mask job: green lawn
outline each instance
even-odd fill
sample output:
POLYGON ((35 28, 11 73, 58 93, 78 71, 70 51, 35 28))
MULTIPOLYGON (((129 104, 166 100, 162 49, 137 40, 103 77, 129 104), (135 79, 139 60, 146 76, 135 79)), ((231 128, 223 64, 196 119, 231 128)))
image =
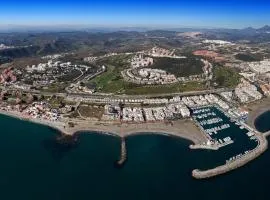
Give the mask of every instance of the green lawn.
POLYGON ((122 80, 121 73, 115 66, 110 65, 108 66, 107 67, 107 71, 104 73, 98 76, 90 81, 91 83, 95 83, 97 86, 98 91, 102 92, 106 92, 115 93, 122 89, 123 88, 125 84, 124 80, 122 80))
POLYGON ((206 89, 204 84, 203 83, 193 82, 188 82, 190 83, 182 84, 184 83, 179 83, 167 85, 162 85, 144 86, 134 86, 126 90, 125 93, 130 95, 149 94, 156 94, 175 93, 180 92, 193 91, 202 90, 206 89))

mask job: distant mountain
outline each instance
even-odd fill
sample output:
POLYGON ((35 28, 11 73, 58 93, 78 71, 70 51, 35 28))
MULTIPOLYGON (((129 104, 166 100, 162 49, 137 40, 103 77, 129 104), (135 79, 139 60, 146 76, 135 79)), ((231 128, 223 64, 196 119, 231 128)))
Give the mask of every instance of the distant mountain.
POLYGON ((241 30, 244 31, 255 32, 258 31, 254 28, 252 27, 248 27, 241 30))
POLYGON ((270 26, 267 25, 257 29, 250 27, 242 29, 193 29, 189 28, 175 29, 165 29, 145 30, 138 28, 121 28, 125 30, 107 31, 110 29, 97 29, 78 31, 66 31, 58 32, 54 31, 50 32, 18 32, 0 33, 0 44, 2 43, 8 46, 14 46, 18 48, 0 50, 0 57, 3 57, 11 59, 16 58, 34 56, 39 56, 63 52, 67 52, 80 50, 98 52, 118 52, 135 51, 150 47, 154 45, 164 46, 164 48, 177 47, 181 46, 185 39, 199 35, 204 38, 225 40, 235 42, 246 40, 250 43, 264 43, 270 41, 270 26), (180 41, 178 36, 184 36, 180 41))
POLYGON ((93 27, 86 25, 63 25, 55 26, 57 25, 47 26, 38 26, 16 25, 0 25, 0 32, 5 33, 15 32, 26 33, 38 33, 45 32, 49 33, 54 32, 78 32, 83 31, 93 33, 107 33, 123 31, 128 32, 143 32, 160 30, 180 32, 201 32, 214 31, 212 30, 219 31, 250 31, 252 32, 257 31, 261 32, 270 31, 270 27, 269 25, 265 25, 264 27, 256 29, 252 27, 248 27, 243 29, 229 28, 218 28, 194 27, 175 27, 177 28, 169 27, 165 27, 159 26, 161 27, 155 26, 142 27, 138 26, 122 27, 93 27))
POLYGON ((270 26, 269 25, 265 25, 264 27, 257 29, 258 31, 263 32, 270 32, 270 26))

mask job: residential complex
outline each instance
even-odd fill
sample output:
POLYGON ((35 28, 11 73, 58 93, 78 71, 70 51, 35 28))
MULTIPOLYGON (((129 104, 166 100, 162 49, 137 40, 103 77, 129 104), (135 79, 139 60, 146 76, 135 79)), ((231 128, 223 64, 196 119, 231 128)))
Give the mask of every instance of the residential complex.
POLYGON ((125 80, 136 84, 150 85, 157 84, 169 84, 177 82, 175 75, 169 74, 166 71, 157 69, 145 68, 143 68, 138 70, 130 69, 127 70, 122 72, 122 75, 125 80))
POLYGON ((262 74, 270 72, 270 60, 268 59, 265 60, 257 62, 251 62, 247 63, 248 67, 254 72, 258 74, 262 74))
POLYGON ((246 103, 246 102, 258 100, 262 98, 262 94, 258 91, 256 86, 251 84, 243 79, 242 78, 242 82, 235 88, 235 94, 241 103, 246 103))

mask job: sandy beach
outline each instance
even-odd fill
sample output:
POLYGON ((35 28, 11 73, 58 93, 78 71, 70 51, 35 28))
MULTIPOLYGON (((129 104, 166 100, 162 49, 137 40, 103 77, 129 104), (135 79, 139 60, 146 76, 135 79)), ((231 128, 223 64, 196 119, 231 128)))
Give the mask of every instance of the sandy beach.
MULTIPOLYGON (((20 119, 48 126, 59 131, 63 134, 68 135, 73 135, 79 132, 91 132, 91 131, 111 134, 117 136, 122 137, 126 137, 131 135, 148 133, 162 134, 179 137, 186 139, 193 142, 195 144, 201 144, 206 142, 207 138, 205 134, 201 132, 199 128, 195 124, 192 120, 188 119, 184 120, 178 120, 173 122, 172 124, 163 122, 148 123, 134 124, 128 124, 117 122, 110 122, 100 121, 89 119, 81 119, 77 118, 71 119, 64 119, 60 121, 51 121, 40 119, 34 119, 23 115, 22 113, 14 111, 7 111, 1 110, 0 113, 6 115, 20 119), (71 127, 67 124, 70 122, 74 123, 74 127, 71 127)), ((249 116, 247 122, 248 125, 255 129, 254 122, 259 115, 270 109, 270 98, 266 98, 262 100, 252 103, 246 106, 249 110, 249 116)))
POLYGON ((257 117, 264 113, 265 112, 269 110, 270 110, 270 98, 265 98, 257 102, 251 103, 246 106, 249 110, 249 112, 248 119, 246 123, 250 126, 255 129, 255 127, 254 123, 257 117))
POLYGON ((104 132, 110 133, 122 137, 126 137, 131 135, 148 133, 162 134, 179 137, 192 141, 195 144, 201 144, 207 141, 207 136, 199 130, 191 120, 178 120, 173 122, 173 125, 162 122, 151 123, 131 124, 111 123, 99 122, 76 120, 72 120, 72 122, 76 123, 75 127, 66 127, 65 131, 71 133, 91 131, 104 132))
POLYGON ((10 111, 0 110, 0 114, 15 118, 22 120, 47 126, 52 128, 62 133, 63 134, 71 134, 67 132, 66 133, 64 126, 65 128, 65 122, 59 121, 52 121, 41 119, 36 119, 27 117, 21 113, 16 111, 10 111))
POLYGON ((77 119, 73 119, 61 121, 51 121, 40 119, 35 119, 24 116, 22 113, 14 111, 5 111, 1 110, 0 113, 1 114, 16 118, 23 120, 48 126, 59 131, 63 134, 68 135, 72 135, 76 134, 80 132, 91 132, 91 131, 111 134, 117 136, 122 137, 126 137, 131 135, 140 134, 151 133, 167 135, 171 136, 180 137, 191 141, 195 144, 201 144, 207 142, 207 137, 196 126, 192 120, 178 120, 173 122, 173 124, 167 124, 163 122, 148 123, 136 124, 122 124, 119 122, 106 122, 90 120, 77 119), (75 127, 70 127, 67 122, 71 122, 75 124, 75 127))

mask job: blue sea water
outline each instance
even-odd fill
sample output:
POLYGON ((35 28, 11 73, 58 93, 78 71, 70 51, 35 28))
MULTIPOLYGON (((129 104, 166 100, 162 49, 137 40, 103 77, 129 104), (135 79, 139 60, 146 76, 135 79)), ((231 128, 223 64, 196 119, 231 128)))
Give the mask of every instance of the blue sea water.
POLYGON ((254 124, 257 130, 261 132, 266 132, 270 130, 270 110, 263 113, 263 114, 258 117, 255 121, 255 124, 254 124))
POLYGON ((126 200, 135 200, 192 199, 243 199, 247 200, 262 199, 270 199, 270 194, 268 190, 268 183, 270 179, 270 154, 269 150, 260 157, 247 165, 230 173, 207 180, 196 180, 191 177, 191 169, 211 166, 215 166, 221 156, 226 154, 226 149, 220 153, 213 153, 213 151, 190 150, 188 147, 190 142, 182 139, 160 135, 154 135, 144 134, 128 137, 127 142, 128 159, 123 168, 115 168, 114 163, 119 157, 120 151, 120 139, 116 137, 94 133, 84 133, 79 136, 77 145, 71 146, 64 146, 56 143, 57 132, 47 127, 0 115, 0 123, 1 127, 0 138, 0 199, 6 200, 49 200, 90 200, 105 200, 109 199, 126 200))

